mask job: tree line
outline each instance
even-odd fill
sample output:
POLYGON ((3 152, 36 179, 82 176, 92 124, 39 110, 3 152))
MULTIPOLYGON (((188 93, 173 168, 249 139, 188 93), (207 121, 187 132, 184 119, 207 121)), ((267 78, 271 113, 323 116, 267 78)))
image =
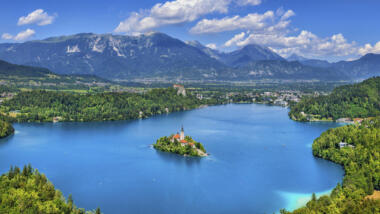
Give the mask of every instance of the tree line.
POLYGON ((373 77, 358 84, 341 86, 334 89, 331 95, 314 97, 307 97, 303 99, 297 104, 291 107, 291 111, 289 113, 290 117, 296 120, 307 121, 312 117, 316 119, 330 119, 336 120, 340 118, 365 118, 380 115, 380 77, 373 77))
POLYGON ((47 179, 45 175, 40 173, 37 169, 33 169, 30 164, 23 167, 22 171, 19 167, 11 167, 10 171, 0 176, 0 213, 29 213, 52 214, 101 214, 99 207, 94 211, 86 211, 83 209, 77 208, 74 203, 71 195, 66 200, 60 191, 54 188, 53 184, 47 179))
POLYGON ((281 214, 292 214, 343 213, 351 214, 366 213, 380 213, 380 200, 367 199, 364 197, 371 194, 376 190, 380 190, 380 116, 372 120, 366 120, 360 125, 352 125, 331 129, 325 132, 313 142, 313 154, 317 157, 329 160, 342 165, 345 170, 345 176, 342 183, 337 185, 329 196, 323 196, 317 199, 314 193, 311 201, 309 201, 305 207, 298 209, 293 212, 288 212, 281 209, 281 214), (355 147, 339 147, 339 142, 345 142, 355 147))
POLYGON ((58 92, 39 90, 20 92, 12 99, 5 101, 0 108, 0 111, 4 112, 10 117, 12 121, 23 122, 51 122, 53 118, 57 118, 61 121, 95 121, 118 120, 124 120, 149 117, 153 115, 197 108, 201 105, 206 104, 216 104, 219 102, 213 99, 201 100, 190 94, 186 96, 178 95, 176 89, 170 88, 165 89, 153 89, 145 93, 130 93, 126 92, 120 93, 115 92, 103 93, 95 93, 81 94, 62 92, 58 92))

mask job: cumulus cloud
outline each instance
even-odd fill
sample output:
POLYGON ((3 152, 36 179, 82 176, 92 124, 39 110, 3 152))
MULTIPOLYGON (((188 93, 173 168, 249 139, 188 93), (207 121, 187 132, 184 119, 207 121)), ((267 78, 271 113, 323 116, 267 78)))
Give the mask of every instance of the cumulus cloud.
POLYGON ((239 5, 243 5, 241 6, 248 5, 253 5, 255 6, 261 4, 261 0, 238 0, 237 3, 239 5))
POLYGON ((359 50, 358 51, 360 55, 364 55, 369 53, 373 53, 380 54, 380 41, 378 42, 374 45, 373 46, 370 44, 365 44, 363 47, 359 48, 359 50))
POLYGON ((25 40, 29 38, 35 34, 35 31, 32 29, 27 29, 24 31, 22 31, 15 36, 10 35, 12 34, 6 33, 2 34, 2 39, 9 40, 21 41, 25 40))
POLYGON ((13 38, 13 36, 11 34, 7 33, 3 33, 1 38, 5 40, 9 40, 13 38))
MULTIPOLYGON (((355 42, 348 42, 344 36, 339 33, 328 37, 322 38, 305 29, 298 32, 290 28, 291 18, 296 15, 292 10, 284 10, 281 8, 275 12, 269 11, 263 14, 248 15, 244 17, 230 18, 226 18, 211 20, 201 20, 192 30, 192 32, 203 33, 214 33, 228 31, 243 30, 243 32, 237 33, 230 39, 226 41, 222 47, 242 47, 251 44, 257 44, 265 46, 285 57, 295 53, 295 54, 307 57, 317 57, 321 58, 331 56, 350 56, 357 55, 359 48, 355 42)), ((369 44, 359 50, 362 54, 365 52, 373 52, 380 51, 380 42, 373 47, 369 44)))
POLYGON ((217 45, 213 43, 209 43, 211 44, 207 44, 206 47, 216 50, 214 49, 217 49, 217 45))
POLYGON ((235 45, 240 46, 242 45, 238 45, 242 42, 246 35, 245 32, 241 32, 240 34, 237 34, 232 38, 226 42, 225 42, 224 46, 227 47, 228 47, 235 45))
POLYGON ((119 23, 119 24, 115 30, 115 32, 131 34, 146 32, 159 27, 169 25, 178 24, 195 21, 205 15, 213 13, 219 13, 223 14, 228 12, 228 7, 233 3, 240 5, 257 5, 261 3, 261 0, 175 0, 173 1, 168 1, 164 3, 159 3, 155 5, 150 9, 132 13, 127 19, 119 23))
POLYGON ((342 34, 336 34, 326 38, 321 38, 314 34, 308 31, 304 30, 299 33, 300 34, 294 36, 290 36, 286 34, 260 34, 252 33, 242 36, 244 34, 237 34, 231 39, 225 43, 225 46, 243 46, 254 43, 269 47, 274 51, 283 56, 288 56, 294 53, 299 55, 312 57, 329 56, 346 56, 357 53, 357 46, 355 42, 347 42, 347 41, 342 34))
POLYGON ((115 32, 121 32, 130 34, 138 32, 145 32, 153 29, 158 27, 173 24, 177 24, 194 21, 203 15, 216 12, 221 13, 227 13, 230 0, 176 0, 174 1, 170 1, 163 3, 159 3, 155 5, 149 10, 142 11, 138 13, 134 12, 125 20, 121 22, 115 30, 115 32))
POLYGON ((268 11, 262 14, 255 13, 251 13, 243 17, 239 16, 220 18, 222 19, 204 19, 198 22, 189 32, 196 34, 213 33, 218 33, 228 31, 232 31, 240 29, 258 31, 275 31, 282 30, 288 27, 290 23, 289 18, 295 14, 292 10, 288 10, 288 11, 282 14, 275 13, 272 11, 268 11))
POLYGON ((42 9, 38 9, 34 11, 25 16, 20 17, 18 21, 18 25, 36 24, 40 26, 42 26, 52 24, 55 18, 55 16, 47 15, 49 14, 42 9))

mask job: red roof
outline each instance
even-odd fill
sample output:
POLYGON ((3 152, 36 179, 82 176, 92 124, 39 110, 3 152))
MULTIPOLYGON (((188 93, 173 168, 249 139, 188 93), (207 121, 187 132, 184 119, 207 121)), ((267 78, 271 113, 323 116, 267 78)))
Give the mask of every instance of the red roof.
POLYGON ((189 143, 185 140, 182 140, 179 142, 184 143, 189 143))
POLYGON ((185 86, 178 84, 174 84, 173 87, 176 88, 183 88, 185 86))
POLYGON ((193 146, 195 144, 193 143, 189 143, 190 146, 193 146))
POLYGON ((181 135, 177 134, 173 136, 173 138, 178 139, 181 137, 179 136, 181 135))

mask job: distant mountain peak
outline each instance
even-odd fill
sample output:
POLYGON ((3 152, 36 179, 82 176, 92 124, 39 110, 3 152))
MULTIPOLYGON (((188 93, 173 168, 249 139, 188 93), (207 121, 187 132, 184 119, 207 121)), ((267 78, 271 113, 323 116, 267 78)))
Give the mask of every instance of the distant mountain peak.
POLYGON ((284 60, 282 57, 268 48, 262 46, 257 44, 250 44, 245 46, 238 50, 229 53, 225 53, 223 57, 226 64, 231 66, 238 67, 244 66, 250 63, 255 61, 266 60, 284 60))
POLYGON ((294 53, 290 56, 286 58, 288 59, 286 60, 291 61, 300 61, 300 62, 304 61, 309 60, 309 59, 298 55, 294 53))

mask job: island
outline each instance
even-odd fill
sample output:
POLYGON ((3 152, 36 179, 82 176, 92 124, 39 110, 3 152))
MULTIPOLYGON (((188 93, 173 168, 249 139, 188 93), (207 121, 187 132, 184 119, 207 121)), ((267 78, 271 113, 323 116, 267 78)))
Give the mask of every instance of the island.
POLYGON ((156 149, 160 151, 173 153, 185 156, 189 156, 202 157, 208 156, 207 152, 206 151, 201 143, 194 140, 189 136, 185 136, 184 129, 182 125, 181 131, 180 133, 174 134, 168 137, 166 136, 162 137, 159 139, 157 141, 153 146, 156 149))

